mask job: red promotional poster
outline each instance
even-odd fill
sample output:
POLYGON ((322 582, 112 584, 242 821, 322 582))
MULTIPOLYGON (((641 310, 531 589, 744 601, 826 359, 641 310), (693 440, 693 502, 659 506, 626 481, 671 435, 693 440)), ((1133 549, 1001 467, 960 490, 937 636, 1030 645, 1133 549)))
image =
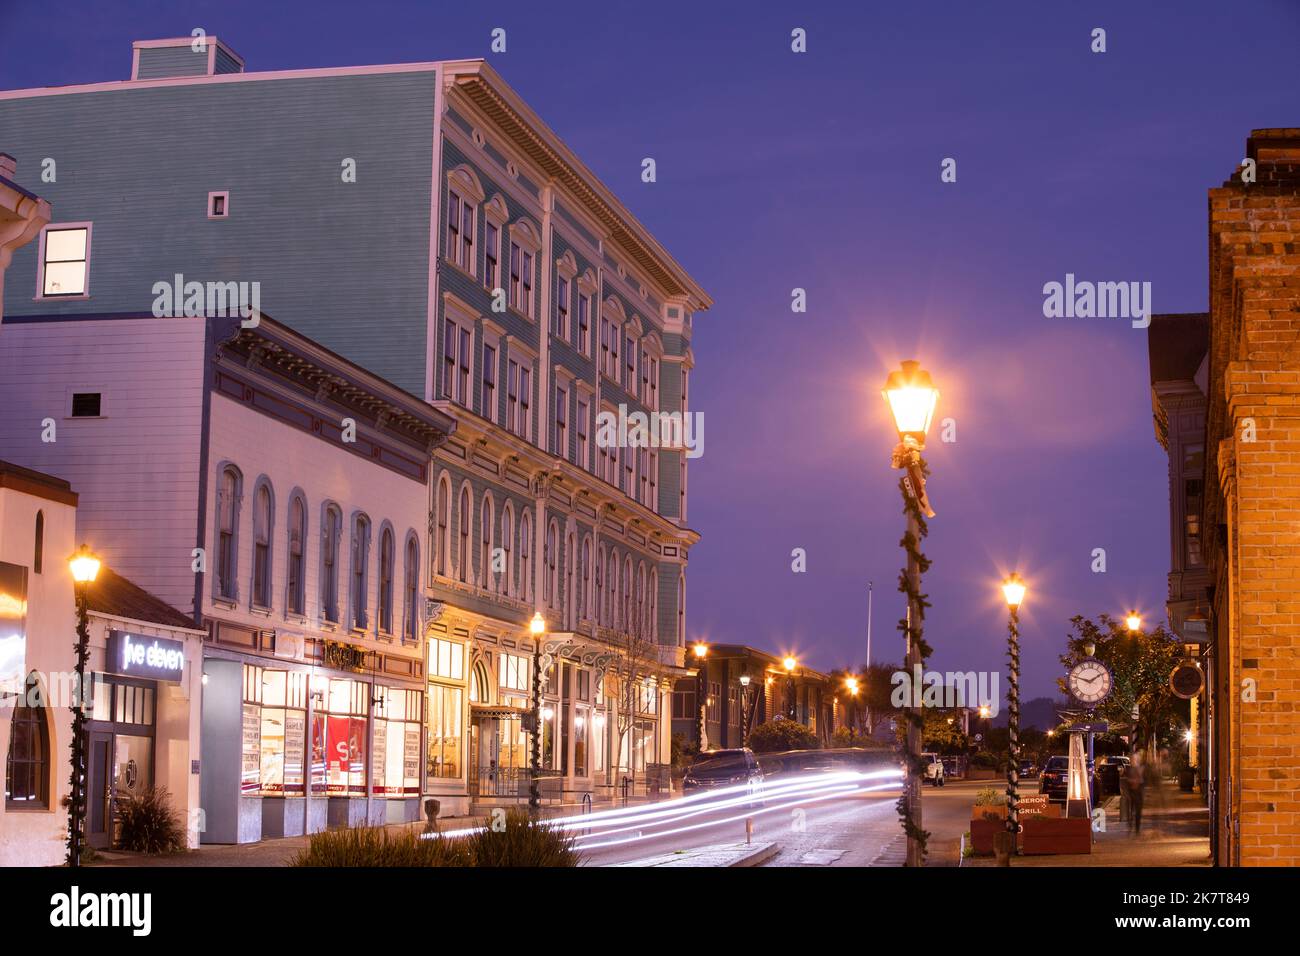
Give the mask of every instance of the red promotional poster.
POLYGON ((340 794, 347 792, 349 770, 351 762, 349 748, 349 730, 350 718, 329 716, 327 722, 326 757, 327 783, 327 793, 340 794))

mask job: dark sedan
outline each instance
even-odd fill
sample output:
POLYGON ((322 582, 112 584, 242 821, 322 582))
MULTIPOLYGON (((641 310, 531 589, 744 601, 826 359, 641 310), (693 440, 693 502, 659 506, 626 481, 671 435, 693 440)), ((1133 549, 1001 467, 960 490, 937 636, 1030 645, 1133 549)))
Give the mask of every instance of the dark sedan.
POLYGON ((689 792, 730 787, 748 786, 751 795, 761 793, 764 775, 754 754, 747 747, 723 750, 707 751, 701 754, 688 770, 683 780, 683 792, 689 792))
MULTIPOLYGON (((1067 755, 1050 756, 1043 768, 1040 779, 1040 793, 1047 794, 1052 802, 1066 802, 1069 760, 1067 755)), ((1095 805, 1098 795, 1097 775, 1092 761, 1088 761, 1087 768, 1090 784, 1090 802, 1095 805)))
POLYGON ((1122 777, 1130 762, 1128 756, 1118 755, 1102 756, 1097 762, 1097 772, 1102 795, 1120 793, 1122 777))

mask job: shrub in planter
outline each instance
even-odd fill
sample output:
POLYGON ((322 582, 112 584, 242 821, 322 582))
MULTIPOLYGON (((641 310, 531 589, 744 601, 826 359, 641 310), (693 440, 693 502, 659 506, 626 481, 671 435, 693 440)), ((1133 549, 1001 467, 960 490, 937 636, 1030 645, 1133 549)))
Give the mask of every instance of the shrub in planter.
POLYGON ((797 721, 786 719, 778 719, 769 721, 754 728, 749 737, 749 746, 756 753, 771 753, 792 750, 820 749, 820 740, 812 730, 797 721))
POLYGON ((467 848, 463 840, 438 837, 423 840, 415 830, 391 832, 381 826, 321 831, 312 835, 308 846, 289 863, 296 867, 437 867, 471 865, 467 848))
POLYGON ((171 805, 168 791, 164 788, 150 788, 137 795, 117 799, 118 824, 117 831, 118 847, 129 851, 156 854, 183 852, 187 848, 186 829, 180 816, 171 805))
POLYGON ((574 837, 569 833, 542 822, 534 822, 524 810, 511 810, 505 815, 504 825, 497 828, 490 825, 464 839, 475 867, 575 867, 581 864, 581 855, 574 847, 574 837))
POLYGON ((1007 814, 1006 794, 993 788, 983 788, 977 792, 972 811, 972 819, 979 820, 987 819, 1004 820, 1007 814))

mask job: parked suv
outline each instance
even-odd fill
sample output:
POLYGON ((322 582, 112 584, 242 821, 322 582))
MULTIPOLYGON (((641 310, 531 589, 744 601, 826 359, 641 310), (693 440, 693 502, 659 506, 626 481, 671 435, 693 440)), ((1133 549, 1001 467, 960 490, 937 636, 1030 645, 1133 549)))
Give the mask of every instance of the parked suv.
POLYGON ((921 753, 922 760, 926 761, 925 780, 933 786, 938 787, 944 787, 946 780, 946 775, 942 759, 937 753, 921 753))

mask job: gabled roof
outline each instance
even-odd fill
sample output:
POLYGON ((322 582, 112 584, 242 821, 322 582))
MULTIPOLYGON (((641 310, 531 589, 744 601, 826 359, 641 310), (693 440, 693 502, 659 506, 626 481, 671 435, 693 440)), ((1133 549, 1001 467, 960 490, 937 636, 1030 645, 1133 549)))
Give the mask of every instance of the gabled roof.
POLYGON ((0 488, 7 488, 20 492, 76 507, 79 498, 68 481, 31 469, 5 461, 0 460, 0 488))
POLYGON ((88 586, 86 592, 88 610, 102 614, 176 628, 197 629, 194 620, 105 566, 101 566, 95 581, 88 586))

